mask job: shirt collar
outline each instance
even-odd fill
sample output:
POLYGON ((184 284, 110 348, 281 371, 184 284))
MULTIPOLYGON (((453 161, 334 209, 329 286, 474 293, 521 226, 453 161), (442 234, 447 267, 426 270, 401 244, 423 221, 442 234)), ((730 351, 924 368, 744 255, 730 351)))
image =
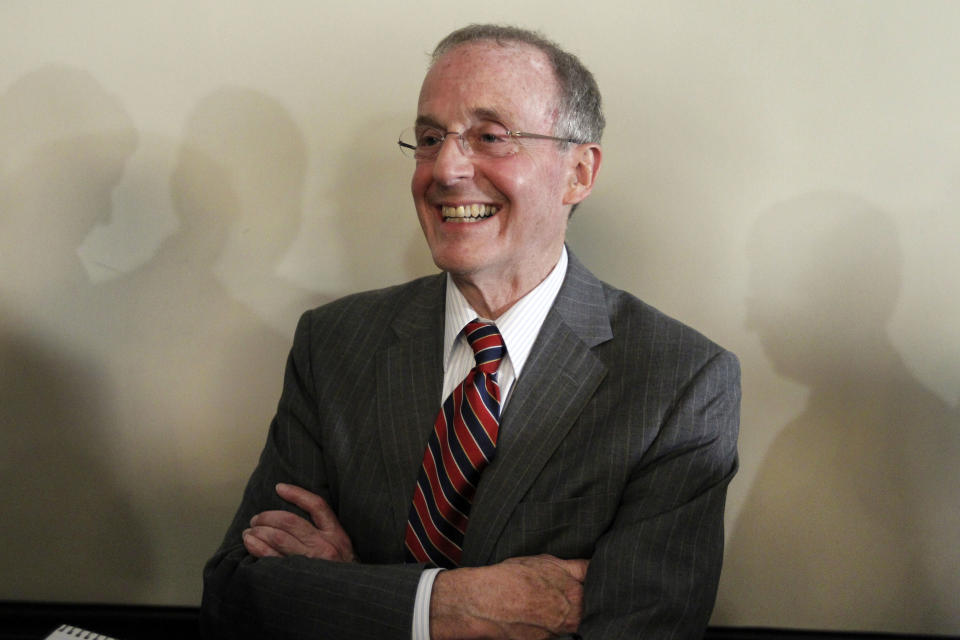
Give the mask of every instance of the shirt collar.
MULTIPOLYGON (((521 371, 535 340, 565 278, 568 261, 567 249, 564 245, 560 258, 554 268, 540 284, 519 300, 496 320, 496 326, 503 337, 506 350, 517 376, 521 371)), ((467 323, 479 316, 469 304, 448 273, 447 277, 444 342, 444 370, 448 366, 455 343, 467 323)))

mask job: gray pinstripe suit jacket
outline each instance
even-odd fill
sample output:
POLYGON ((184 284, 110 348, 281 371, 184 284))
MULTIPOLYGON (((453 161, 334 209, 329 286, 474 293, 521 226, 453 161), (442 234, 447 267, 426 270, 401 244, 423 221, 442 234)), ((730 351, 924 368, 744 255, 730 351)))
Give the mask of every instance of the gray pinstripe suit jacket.
MULTIPOLYGON (((722 557, 724 492, 737 466, 736 442, 739 416, 739 368, 736 358, 699 334, 623 292, 601 283, 571 255, 567 276, 502 417, 498 454, 479 485, 464 543, 463 565, 491 564, 512 556, 548 553, 567 558, 590 558, 581 633, 587 639, 698 637, 704 630, 714 601, 722 557)), ((445 278, 440 274, 392 288, 350 296, 305 314, 297 329, 278 410, 258 465, 223 543, 204 571, 203 622, 209 637, 409 639, 414 595, 422 566, 402 564, 404 528, 418 468, 440 402, 445 278), (303 486, 328 498, 353 542, 360 564, 333 563, 299 557, 254 559, 245 552, 239 535, 255 512, 291 507, 275 496, 274 485, 281 481, 303 486)))

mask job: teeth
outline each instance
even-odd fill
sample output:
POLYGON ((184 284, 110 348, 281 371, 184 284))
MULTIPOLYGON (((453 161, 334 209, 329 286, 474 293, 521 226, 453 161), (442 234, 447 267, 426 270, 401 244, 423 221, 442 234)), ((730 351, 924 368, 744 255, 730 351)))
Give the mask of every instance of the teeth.
POLYGON ((441 214, 445 220, 456 220, 462 222, 470 222, 486 218, 496 214, 497 208, 492 205, 478 204, 474 203, 469 205, 449 206, 445 206, 441 207, 441 214))

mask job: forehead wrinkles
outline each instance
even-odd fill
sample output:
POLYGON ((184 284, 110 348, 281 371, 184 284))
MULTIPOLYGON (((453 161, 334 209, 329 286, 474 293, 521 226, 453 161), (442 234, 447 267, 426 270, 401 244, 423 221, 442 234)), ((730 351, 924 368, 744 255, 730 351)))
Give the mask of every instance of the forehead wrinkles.
POLYGON ((429 69, 421 89, 418 106, 419 115, 434 120, 442 114, 430 113, 432 109, 454 106, 456 113, 443 115, 469 120, 496 119, 509 121, 512 125, 554 124, 557 115, 558 89, 551 65, 545 54, 529 45, 503 44, 481 41, 463 44, 446 53, 429 69))

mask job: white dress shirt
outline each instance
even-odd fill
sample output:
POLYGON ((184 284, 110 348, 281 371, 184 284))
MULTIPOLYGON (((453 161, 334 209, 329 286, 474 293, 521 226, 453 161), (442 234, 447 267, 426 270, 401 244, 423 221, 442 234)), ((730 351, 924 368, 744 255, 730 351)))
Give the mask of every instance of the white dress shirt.
MULTIPOLYGON (((437 409, 475 365, 474 354, 463 332, 465 325, 476 319, 495 323, 503 338, 506 352, 497 373, 501 399, 501 411, 506 407, 513 386, 520 374, 565 277, 568 259, 565 245, 558 263, 543 281, 495 320, 479 317, 456 286, 451 276, 447 275, 444 340, 444 384, 437 409)), ((421 576, 415 603, 412 632, 412 640, 430 640, 429 627, 430 600, 434 579, 441 569, 425 569, 421 576)))

